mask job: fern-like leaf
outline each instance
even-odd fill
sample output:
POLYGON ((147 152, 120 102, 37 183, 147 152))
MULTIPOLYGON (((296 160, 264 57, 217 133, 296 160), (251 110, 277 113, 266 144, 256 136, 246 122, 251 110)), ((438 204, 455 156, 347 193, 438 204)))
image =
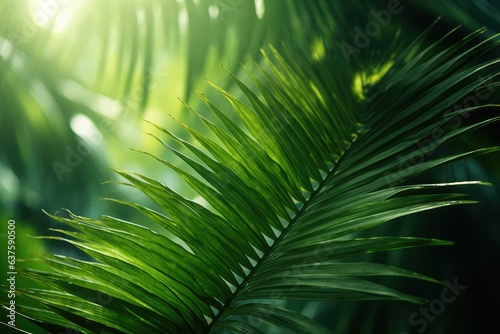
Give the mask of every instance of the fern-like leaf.
POLYGON ((158 140, 171 152, 185 161, 193 171, 183 170, 163 159, 155 157, 162 165, 172 169, 208 203, 204 205, 184 197, 166 185, 143 175, 117 171, 131 185, 144 193, 160 205, 161 212, 137 204, 114 200, 136 208, 147 218, 176 237, 177 241, 139 225, 107 216, 91 219, 71 214, 69 218, 53 217, 74 229, 59 231, 68 237, 51 237, 69 242, 94 258, 95 263, 62 256, 46 256, 45 261, 51 264, 56 273, 25 269, 23 274, 48 288, 22 290, 21 294, 45 305, 43 309, 20 308, 20 312, 37 319, 41 326, 70 326, 82 332, 109 333, 261 333, 272 331, 291 333, 330 333, 327 328, 275 302, 281 300, 362 300, 387 299, 421 303, 422 299, 368 280, 377 276, 409 277, 437 282, 429 277, 384 264, 352 262, 345 259, 353 255, 413 247, 447 245, 445 241, 410 237, 384 236, 373 238, 357 238, 356 233, 406 215, 452 205, 474 203, 459 194, 451 194, 447 189, 457 185, 481 184, 477 182, 410 185, 402 182, 445 163, 498 150, 489 148, 438 158, 428 155, 437 147, 497 118, 456 129, 450 121, 471 112, 472 108, 462 108, 443 115, 444 110, 469 93, 488 89, 484 82, 495 76, 496 60, 472 66, 469 62, 498 44, 489 40, 472 48, 468 43, 480 31, 442 52, 438 42, 425 48, 421 46, 424 35, 379 68, 386 68, 380 73, 353 73, 336 52, 328 51, 323 59, 310 60, 298 51, 279 53, 271 46, 263 55, 264 63, 255 65, 260 73, 247 72, 256 87, 249 87, 230 73, 247 101, 242 100, 213 85, 229 102, 244 125, 240 126, 204 96, 199 96, 217 118, 218 122, 195 113, 215 136, 209 138, 184 124, 185 129, 199 144, 184 140, 158 125, 153 125, 172 141, 158 140), (353 78, 367 78, 363 92, 355 91, 353 78), (179 150, 170 145, 173 140, 185 149, 179 150), (488 72, 487 79, 478 76, 488 72))

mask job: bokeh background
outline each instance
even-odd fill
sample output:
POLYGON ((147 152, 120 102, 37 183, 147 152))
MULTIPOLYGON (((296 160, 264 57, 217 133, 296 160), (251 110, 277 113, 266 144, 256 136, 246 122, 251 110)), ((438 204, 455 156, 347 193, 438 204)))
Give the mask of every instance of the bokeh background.
MULTIPOLYGON (((195 92, 204 93, 216 104, 229 111, 225 101, 209 87, 208 80, 238 95, 224 68, 240 75, 242 63, 251 71, 253 63, 261 60, 259 49, 270 43, 279 48, 297 46, 320 58, 327 52, 342 52, 341 43, 355 44, 358 30, 375 20, 374 14, 393 6, 401 9, 344 65, 355 67, 360 76, 367 75, 366 69, 390 61, 400 47, 410 42, 441 17, 427 37, 430 44, 459 25, 463 26, 455 35, 460 38, 482 27, 489 30, 477 39, 477 43, 500 32, 500 3, 494 0, 433 1, 429 0, 356 0, 350 1, 318 0, 3 0, 0 5, 0 242, 5 245, 8 219, 16 220, 18 259, 27 258, 45 252, 83 256, 65 245, 39 240, 31 236, 49 234, 48 229, 60 227, 41 210, 53 214, 65 208, 79 215, 94 217, 105 214, 144 224, 140 215, 125 207, 99 199, 111 197, 137 202, 154 208, 155 204, 139 193, 110 181, 120 181, 113 168, 137 172, 167 183, 188 197, 196 198, 171 171, 129 148, 150 152, 188 168, 144 132, 155 132, 144 118, 183 136, 181 121, 202 132, 206 131, 181 101, 185 102, 198 112, 209 117, 195 92)), ((421 332, 428 333, 483 333, 496 326, 497 305, 499 296, 498 277, 500 265, 500 156, 496 154, 462 161, 420 177, 426 181, 480 180, 490 182, 493 186, 463 189, 480 204, 436 211, 398 220, 364 235, 407 235, 438 238, 455 241, 450 247, 398 251, 390 254, 378 254, 372 258, 414 270, 442 280, 456 280, 468 288, 421 332)), ((398 302, 316 303, 289 303, 292 307, 318 320, 338 333, 416 333, 420 326, 412 326, 408 319, 419 306, 398 302)), ((498 125, 490 125, 471 135, 448 145, 435 155, 480 147, 499 145, 498 125)), ((393 283, 397 288, 432 299, 440 297, 442 286, 400 279, 393 283)), ((490 117, 499 111, 486 107, 466 121, 490 117)), ((18 327, 35 333, 43 332, 18 317, 18 327)), ((497 87, 485 103, 500 102, 500 91, 497 87)), ((474 61, 479 62, 500 56, 498 50, 474 61)), ((6 247, 1 246, 1 268, 6 267, 6 247)), ((5 282, 6 270, 1 269, 0 278, 5 282)), ((357 82, 354 77, 351 84, 355 94, 357 82)), ((19 278, 17 285, 29 284, 19 278)))

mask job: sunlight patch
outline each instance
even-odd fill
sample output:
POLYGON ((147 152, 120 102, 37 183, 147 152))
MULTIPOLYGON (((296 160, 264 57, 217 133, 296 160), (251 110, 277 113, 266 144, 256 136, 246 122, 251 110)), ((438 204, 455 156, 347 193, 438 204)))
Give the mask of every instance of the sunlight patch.
POLYGON ((219 15, 219 7, 214 5, 212 5, 208 8, 209 14, 209 16, 213 19, 217 19, 219 15))
POLYGON ((6 59, 8 59, 13 51, 13 48, 12 43, 8 40, 0 37, 0 57, 6 59))
POLYGON ((264 17, 265 11, 265 7, 264 0, 255 0, 255 6, 256 14, 259 19, 261 19, 264 17))
POLYGON ((321 93, 314 83, 311 80, 309 83, 311 88, 320 102, 324 105, 326 105, 325 102, 325 101, 321 93))
POLYGON ((326 52, 323 40, 320 38, 316 38, 312 44, 311 47, 311 53, 314 60, 318 61, 322 60, 325 56, 326 52))
POLYGON ((91 120, 86 116, 84 114, 78 113, 71 118, 70 122, 70 126, 73 132, 83 139, 89 142, 94 142, 97 137, 100 133, 100 132, 91 120))
POLYGON ((30 2, 31 15, 34 23, 40 28, 52 26, 54 32, 61 32, 67 29, 72 25, 75 25, 76 21, 86 16, 85 12, 89 10, 89 5, 82 0, 75 0, 71 1, 65 0, 54 0, 50 1, 44 0, 38 0, 30 2))
POLYGON ((376 83, 391 69, 394 62, 392 60, 381 66, 373 69, 371 73, 363 72, 357 73, 354 79, 353 86, 353 90, 356 95, 362 100, 366 98, 365 94, 365 87, 370 85, 374 85, 376 83))
POLYGON ((181 34, 185 34, 188 28, 189 18, 188 12, 186 8, 179 9, 178 20, 179 27, 181 34))

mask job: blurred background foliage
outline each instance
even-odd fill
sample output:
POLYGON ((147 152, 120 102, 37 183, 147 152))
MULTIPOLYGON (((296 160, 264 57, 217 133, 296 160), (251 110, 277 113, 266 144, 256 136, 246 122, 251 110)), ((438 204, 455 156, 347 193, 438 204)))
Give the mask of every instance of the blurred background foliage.
MULTIPOLYGON (((239 74, 242 63, 251 70, 253 62, 260 62, 260 48, 269 43, 308 50, 312 61, 329 52, 343 52, 339 45, 344 42, 354 46, 357 30, 374 20, 373 11, 385 10, 394 0, 323 1, 283 0, 3 0, 0 4, 0 214, 2 221, 1 242, 6 242, 6 220, 15 218, 18 229, 18 257, 29 257, 45 250, 65 254, 74 252, 57 244, 43 244, 27 235, 45 234, 48 228, 57 226, 41 210, 54 213, 65 207, 84 217, 103 213, 140 223, 139 215, 120 206, 96 199, 103 197, 127 199, 155 208, 154 203, 126 188, 102 182, 117 179, 110 168, 136 171, 169 184, 188 197, 194 197, 173 174, 128 148, 147 151, 186 167, 140 130, 152 131, 142 118, 157 123, 182 136, 181 121, 202 132, 207 133, 178 99, 183 100, 204 116, 204 107, 194 92, 204 93, 217 105, 225 105, 223 98, 209 89, 206 79, 238 95, 221 65, 234 73, 239 74)), ((398 251, 383 259, 393 264, 405 263, 405 267, 442 280, 456 278, 469 288, 435 320, 429 324, 426 333, 478 333, 495 323, 495 311, 486 303, 500 296, 497 283, 500 249, 500 166, 498 154, 460 162, 424 176, 427 181, 480 180, 492 182, 494 186, 477 189, 474 197, 482 202, 474 207, 443 209, 429 222, 425 214, 398 220, 383 227, 388 234, 432 237, 458 241, 453 247, 398 251)), ((344 84, 353 86, 353 94, 362 94, 361 87, 369 88, 372 73, 389 62, 398 49, 412 40, 440 16, 440 20, 427 38, 431 43, 458 25, 463 25, 457 36, 464 36, 485 25, 489 30, 483 39, 500 32, 500 4, 494 0, 461 1, 401 0, 401 13, 392 16, 389 23, 344 65, 353 67, 358 74, 344 84)), ((418 309, 413 305, 390 302, 358 303, 292 303, 293 307, 325 324, 340 333, 398 333, 417 329, 408 323, 408 317, 418 309)), ((454 150, 498 144, 498 126, 490 125, 458 142, 451 143, 445 149, 454 150)), ((439 297, 441 287, 412 281, 411 290, 432 300, 439 297)), ((494 112, 486 108, 470 116, 482 118, 494 112)), ((494 90, 489 101, 498 102, 500 93, 494 90)), ((2 269, 6 262, 2 246, 2 269)), ((376 228, 369 233, 381 234, 376 228)), ((334 67, 328 75, 336 75, 334 67)))

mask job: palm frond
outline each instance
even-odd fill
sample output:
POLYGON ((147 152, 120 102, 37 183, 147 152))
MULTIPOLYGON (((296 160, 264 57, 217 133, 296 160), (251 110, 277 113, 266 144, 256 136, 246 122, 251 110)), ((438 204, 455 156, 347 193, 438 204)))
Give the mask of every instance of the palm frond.
POLYGON ((497 118, 458 128, 448 121, 466 115, 477 108, 466 107, 443 114, 448 107, 471 92, 483 89, 485 80, 497 75, 497 59, 475 65, 470 62, 499 44, 489 39, 476 47, 468 44, 475 33, 442 52, 437 42, 425 48, 421 44, 425 36, 417 39, 393 59, 361 74, 346 66, 342 55, 328 48, 322 59, 314 59, 298 50, 279 52, 271 46, 262 54, 265 64, 254 64, 261 74, 247 72, 255 87, 250 87, 229 73, 246 98, 245 102, 224 90, 213 85, 228 101, 245 127, 240 127, 204 96, 199 96, 216 117, 218 122, 192 111, 215 135, 210 138, 181 123, 198 144, 183 139, 156 124, 156 129, 183 147, 181 151, 154 135, 170 152, 186 162, 193 171, 185 171, 159 157, 155 157, 161 164, 173 170, 208 203, 204 205, 182 196, 163 183, 140 174, 116 171, 131 185, 158 203, 162 211, 123 201, 116 201, 135 208, 160 227, 156 231, 109 216, 92 219, 70 214, 69 218, 51 216, 77 231, 57 230, 64 236, 50 237, 68 242, 93 257, 96 263, 61 256, 47 256, 44 260, 52 265, 56 274, 26 268, 23 273, 48 289, 23 289, 21 293, 45 306, 39 310, 19 307, 20 312, 50 325, 68 326, 68 322, 81 332, 244 333, 284 332, 288 333, 331 332, 307 317, 282 307, 278 300, 330 300, 353 301, 383 299, 420 303, 424 300, 368 279, 380 276, 408 277, 435 282, 433 278, 384 264, 346 261, 352 255, 414 247, 447 245, 447 241, 397 236, 357 238, 357 233, 407 215, 453 205, 475 203, 461 194, 449 193, 453 186, 483 184, 479 182, 411 185, 405 181, 436 167, 460 159, 497 151, 498 146, 437 158, 428 155, 438 147, 497 118), (376 79, 366 81, 362 94, 356 93, 354 78, 376 77, 376 68, 389 68, 376 79), (166 237, 165 229, 177 239, 166 237))

